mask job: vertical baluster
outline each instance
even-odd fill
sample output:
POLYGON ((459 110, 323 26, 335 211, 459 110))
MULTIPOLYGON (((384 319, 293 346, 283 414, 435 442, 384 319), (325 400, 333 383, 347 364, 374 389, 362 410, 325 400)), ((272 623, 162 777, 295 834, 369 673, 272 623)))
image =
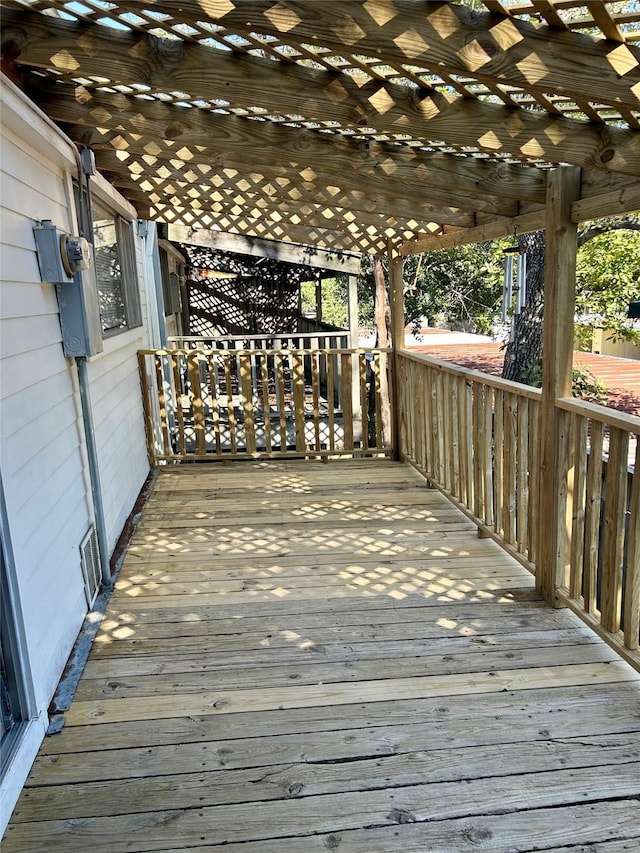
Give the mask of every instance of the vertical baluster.
POLYGON ((495 388, 494 399, 494 445, 493 449, 494 461, 494 530, 499 536, 504 536, 504 471, 503 467, 504 437, 504 390, 495 388))
POLYGON ((586 487, 587 499, 585 511, 585 552, 583 586, 584 604, 586 612, 593 613, 598 610, 597 591, 597 577, 600 547, 599 543, 602 507, 603 440, 604 432, 604 427, 601 422, 593 420, 591 424, 591 436, 589 456, 587 463, 587 478, 586 487))
POLYGON ((336 450, 335 423, 334 360, 335 357, 333 353, 326 353, 326 362, 327 390, 327 401, 328 439, 328 446, 331 451, 336 450))
POLYGON ((196 450, 196 455, 204 455, 206 451, 206 442, 204 408, 202 396, 199 365, 200 361, 199 352, 196 350, 190 352, 187 358, 190 387, 191 407, 193 418, 195 436, 196 450))
POLYGON ((574 472, 573 508, 571 543, 569 590, 572 598, 577 600, 582 596, 584 557, 585 513, 587 464, 587 431, 588 423, 587 418, 578 415, 574 436, 574 451, 575 455, 574 472))
POLYGON ((609 452, 606 470, 604 494, 604 531, 602 551, 602 623, 604 628, 614 633, 620 629, 621 613, 620 609, 621 599, 624 538, 624 527, 626 503, 628 455, 628 433, 622 429, 610 427, 609 452))
POLYGON ((295 436, 296 452, 304 451, 306 446, 305 439, 305 416, 304 393, 304 367, 303 356, 295 351, 291 356, 292 382, 292 390, 294 417, 295 436))
POLYGON ((320 356, 318 352, 315 352, 310 355, 311 362, 312 382, 313 416, 314 422, 314 447, 318 452, 321 448, 320 401, 320 369, 319 360, 320 356))
MULTIPOLYGON (((423 470, 430 473, 435 481, 437 478, 437 436, 433 429, 434 417, 437 422, 433 406, 433 393, 437 393, 437 389, 433 384, 435 377, 434 371, 426 365, 416 363, 415 366, 418 379, 417 393, 419 397, 421 406, 417 427, 419 431, 418 437, 423 470)), ((416 405, 413 401, 413 394, 409 385, 409 405, 416 405)))
POLYGON ((484 483, 483 479, 484 459, 484 404, 483 385, 475 383, 473 399, 473 430, 474 452, 474 513, 478 518, 482 518, 484 514, 484 483))
POLYGON ((572 524, 573 506, 574 467, 575 459, 573 448, 575 429, 575 415, 564 411, 558 411, 558 450, 556 462, 556 468, 559 486, 558 491, 558 512, 557 523, 559 528, 557 533, 558 551, 559 586, 569 589, 571 544, 570 537, 572 524))
POLYGON ((382 354, 378 352, 374 354, 374 358, 372 362, 372 381, 374 382, 375 404, 376 448, 383 448, 385 443, 382 431, 382 374, 388 362, 386 354, 383 360, 382 354))
POLYGON ((510 544, 515 544, 516 522, 516 455, 517 433, 517 399, 513 393, 505 391, 505 401, 504 452, 504 493, 505 497, 504 520, 505 529, 504 538, 510 544))
POLYGON ((182 400, 180 374, 180 353, 174 349, 169 355, 172 367, 173 381, 175 392, 175 402, 176 416, 178 428, 178 445, 180 454, 184 455, 186 452, 185 429, 184 424, 184 415, 182 405, 182 400))
POLYGON ((458 499, 461 499, 461 457, 459 443, 459 389, 460 385, 458 376, 452 374, 451 378, 451 427, 452 431, 451 435, 452 447, 452 495, 458 499))
POLYGON ((436 471, 437 481, 440 485, 444 485, 445 473, 445 446, 444 423, 443 398, 442 373, 438 370, 434 376, 435 400, 432 394, 432 402, 436 421, 435 428, 435 432, 437 443, 437 467, 436 471))
POLYGON ((286 410, 285 378, 284 375, 284 362, 285 354, 281 349, 275 356, 276 384, 278 403, 278 407, 280 430, 281 452, 286 453, 288 445, 287 433, 286 410))
POLYGON ((262 352, 259 357, 262 394, 263 419, 265 443, 265 452, 270 454, 273 450, 271 436, 270 409, 269 381, 268 366, 268 360, 269 356, 267 352, 262 352))
POLYGON ((464 427, 467 482, 467 505, 469 509, 473 510, 475 503, 475 478, 473 436, 473 383, 469 380, 465 380, 464 399, 464 419, 465 423, 464 427))
POLYGON ((487 525, 494 526, 494 515, 493 511, 494 503, 493 462, 493 390, 490 386, 486 385, 483 390, 484 421, 483 426, 484 445, 483 450, 483 465, 484 519, 487 525))
POLYGON ((224 361, 226 395, 227 407, 227 420, 229 432, 231 453, 237 454, 237 440, 233 390, 231 366, 232 350, 226 348, 221 355, 224 361))
POLYGON ((142 352, 138 352, 138 362, 139 372, 142 390, 142 399, 148 460, 151 466, 155 466, 157 461, 156 458, 154 436, 154 425, 152 415, 152 409, 150 396, 150 380, 147 368, 147 361, 146 354, 142 352))
POLYGON ((451 492, 452 482, 452 477, 451 473, 452 469, 451 456, 452 452, 451 443, 452 430, 450 402, 451 404, 450 377, 447 372, 441 372, 441 388, 442 426, 444 441, 443 465, 441 482, 445 489, 451 492))
POLYGON ((528 445, 530 433, 529 426, 529 400, 523 396, 518 398, 517 427, 517 480, 516 503, 516 530, 518 551, 522 554, 526 553, 528 530, 528 515, 529 497, 528 474, 528 445))
POLYGON ((360 397, 361 421, 361 437, 362 435, 361 445, 363 449, 369 448, 369 437, 368 433, 369 427, 369 403, 367 391, 367 361, 365 353, 359 353, 354 356, 357 360, 360 397))
POLYGON ((208 357, 211 402, 212 420, 215 450, 216 455, 220 455, 222 451, 219 405, 218 398, 218 385, 216 355, 211 353, 208 357))
POLYGON ((415 364, 412 360, 405 361, 405 382, 404 386, 405 392, 405 420, 404 424, 405 432, 404 446, 408 458, 417 462, 416 456, 415 435, 414 429, 415 415, 415 402, 414 397, 417 392, 413 390, 416 386, 414 385, 415 379, 415 364))
POLYGON ((342 400, 344 442, 344 449, 350 451, 354 449, 353 399, 352 394, 352 371, 351 366, 353 361, 357 356, 353 353, 342 353, 339 358, 340 369, 342 378, 339 384, 339 390, 342 400))
POLYGON ((255 416, 253 402, 253 374, 252 357, 250 353, 244 352, 238 356, 240 379, 239 385, 241 393, 246 451, 250 454, 256 454, 255 416))
POLYGON ((166 394, 163 359, 163 356, 157 353, 155 357, 156 380, 157 386, 160 424, 163 446, 163 455, 167 456, 171 455, 172 449, 170 443, 170 438, 168 424, 168 418, 166 394))
POLYGON ((634 471, 631 484, 630 507, 630 521, 627 545, 627 563, 624 596, 624 641, 627 648, 634 650, 639 649, 640 617, 640 531, 639 527, 640 509, 640 436, 636 436, 636 449, 634 471))
POLYGON ((529 400, 530 424, 529 449, 529 499, 528 522, 528 539, 527 552, 528 558, 532 563, 536 563, 537 557, 539 530, 539 509, 540 469, 540 399, 529 400))
POLYGON ((457 375, 456 380, 456 398, 457 404, 454 416, 457 425, 459 470, 460 479, 459 494, 459 498, 462 503, 468 506, 468 477, 465 432, 466 427, 465 420, 465 406, 466 384, 465 379, 457 375))

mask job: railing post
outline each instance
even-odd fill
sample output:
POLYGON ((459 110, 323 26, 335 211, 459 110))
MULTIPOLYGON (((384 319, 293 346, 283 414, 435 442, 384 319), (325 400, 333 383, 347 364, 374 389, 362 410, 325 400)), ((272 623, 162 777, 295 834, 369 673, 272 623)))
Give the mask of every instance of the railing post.
POLYGON ((559 451, 561 411, 555 407, 557 398, 571 396, 573 339, 575 304, 575 278, 577 243, 577 227, 571 220, 571 203, 580 196, 580 168, 564 167, 550 171, 547 182, 542 374, 542 389, 540 431, 541 456, 538 504, 539 520, 539 540, 536 573, 536 588, 549 603, 556 604, 556 589, 562 585, 565 565, 567 480, 565 460, 561 459, 559 451))
POLYGON ((404 257, 396 252, 389 241, 388 254, 390 285, 390 302, 392 349, 390 364, 391 440, 394 460, 402 460, 402 449, 400 445, 400 416, 399 369, 397 351, 404 347, 405 314, 404 309, 404 290, 403 279, 404 257))
MULTIPOLYGON (((347 348, 354 349, 358 348, 359 327, 358 314, 357 276, 353 275, 348 275, 348 318, 349 334, 347 348)), ((358 358, 354 355, 351 360, 351 372, 352 404, 353 416, 355 420, 362 421, 363 414, 361 410, 361 406, 359 388, 359 373, 358 358)))

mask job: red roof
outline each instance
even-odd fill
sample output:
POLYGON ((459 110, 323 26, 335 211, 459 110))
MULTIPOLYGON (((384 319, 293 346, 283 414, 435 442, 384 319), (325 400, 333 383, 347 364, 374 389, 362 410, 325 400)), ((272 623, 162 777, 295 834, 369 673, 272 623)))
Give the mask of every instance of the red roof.
MULTIPOLYGON (((614 408, 640 417, 640 360, 627 359, 584 352, 574 352, 574 367, 585 367, 592 372, 594 376, 603 382, 607 389, 607 405, 614 408)), ((503 360, 502 344, 493 342, 444 344, 429 345, 425 343, 410 348, 433 357, 452 362, 461 366, 474 369, 495 375, 501 375, 503 360)), ((437 330, 442 334, 447 334, 441 330, 437 330)))

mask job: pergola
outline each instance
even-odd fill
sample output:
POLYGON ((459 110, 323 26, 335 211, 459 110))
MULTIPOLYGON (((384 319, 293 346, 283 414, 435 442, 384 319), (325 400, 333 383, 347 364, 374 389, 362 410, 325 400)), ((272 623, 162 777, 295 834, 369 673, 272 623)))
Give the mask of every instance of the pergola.
POLYGON ((329 2, 232 2, 228 0, 113 0, 19 0, 3 3, 3 69, 26 86, 34 99, 79 145, 93 148, 99 168, 144 216, 195 229, 210 229, 335 249, 381 253, 390 241, 404 253, 545 227, 546 173, 554 166, 581 168, 572 199, 572 221, 627 211, 639 207, 640 141, 640 10, 637 3, 567 0, 475 0, 468 2, 410 2, 403 0, 333 0, 329 2))
MULTIPOLYGON (((147 217, 169 223, 180 240, 209 243, 214 232, 299 244, 328 252, 389 253, 393 346, 403 347, 403 257, 419 251, 546 229, 545 316, 539 459, 533 459, 553 500, 540 500, 537 584, 550 601, 560 580, 567 476, 559 402, 570 407, 576 232, 578 222, 640 208, 640 3, 593 0, 470 0, 463 2, 410 2, 406 0, 297 0, 253 2, 246 0, 15 0, 3 3, 3 68, 79 146, 93 149, 99 170, 147 217)), ((394 440, 394 452, 416 461, 420 448, 402 448, 394 440)), ((617 555, 625 535, 617 528, 609 551, 617 555)), ((624 479, 626 460, 620 444, 619 476, 624 479)), ((396 437, 402 429, 396 405, 396 437)))

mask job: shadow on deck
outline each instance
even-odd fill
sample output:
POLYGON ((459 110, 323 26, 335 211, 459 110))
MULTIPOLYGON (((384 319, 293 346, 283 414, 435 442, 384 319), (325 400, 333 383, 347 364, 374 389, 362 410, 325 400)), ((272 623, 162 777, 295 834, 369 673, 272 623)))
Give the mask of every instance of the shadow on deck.
POLYGON ((341 853, 457 853, 463 851, 593 850, 602 853, 637 850, 640 844, 640 678, 569 611, 551 609, 535 595, 532 577, 493 542, 476 538, 476 527, 410 469, 389 461, 335 462, 240 463, 170 468, 162 471, 134 539, 63 731, 45 740, 3 843, 3 853, 26 851, 113 853, 180 850, 270 853, 337 850, 341 853))

